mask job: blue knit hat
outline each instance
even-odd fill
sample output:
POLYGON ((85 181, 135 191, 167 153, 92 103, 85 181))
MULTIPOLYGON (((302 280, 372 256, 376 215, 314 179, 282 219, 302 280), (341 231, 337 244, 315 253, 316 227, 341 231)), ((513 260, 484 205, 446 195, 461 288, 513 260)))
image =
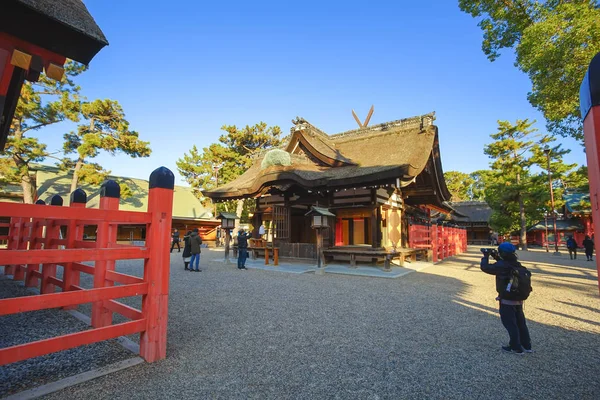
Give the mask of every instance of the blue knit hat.
POLYGON ((509 242, 504 242, 498 246, 498 252, 507 254, 511 254, 516 252, 516 247, 509 242))

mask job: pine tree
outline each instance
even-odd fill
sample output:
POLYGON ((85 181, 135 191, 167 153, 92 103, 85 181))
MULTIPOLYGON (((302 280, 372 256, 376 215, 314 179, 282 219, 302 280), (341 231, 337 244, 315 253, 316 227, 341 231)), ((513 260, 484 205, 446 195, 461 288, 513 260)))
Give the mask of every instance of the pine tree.
POLYGON ((557 1, 513 0, 458 0, 461 10, 479 19, 479 25, 484 33, 482 49, 491 61, 496 60, 503 49, 510 49, 516 56, 515 66, 528 75, 532 84, 532 89, 528 96, 530 103, 544 114, 550 133, 565 136, 571 136, 583 142, 582 124, 579 112, 579 88, 583 77, 593 56, 600 51, 600 5, 597 1, 583 0, 557 1))
POLYGON ((65 75, 61 81, 52 80, 41 74, 38 82, 26 82, 23 86, 9 134, 4 155, 0 160, 0 174, 5 181, 18 183, 22 186, 24 202, 31 205, 34 201, 36 184, 34 175, 30 169, 31 163, 40 162, 50 156, 46 145, 42 143, 36 138, 30 136, 32 133, 50 125, 56 124, 66 120, 79 121, 80 99, 80 89, 72 80, 84 71, 85 67, 77 63, 69 61, 65 66, 65 75))
MULTIPOLYGON (((222 185, 232 181, 246 171, 252 164, 253 157, 263 150, 279 146, 281 142, 281 130, 278 126, 268 127, 266 123, 262 122, 251 126, 240 128, 234 125, 224 125, 221 129, 226 132, 219 137, 219 141, 200 151, 194 145, 190 151, 177 161, 178 170, 192 187, 198 197, 202 198, 201 191, 213 189, 217 186, 216 174, 214 170, 215 166, 219 167, 218 174, 218 186, 222 185)), ((225 210, 231 212, 235 210, 236 214, 245 219, 252 204, 246 204, 242 199, 238 201, 220 203, 218 209, 225 210)))
POLYGON ((107 178, 109 171, 104 170, 98 163, 92 163, 88 160, 95 158, 101 151, 105 151, 112 155, 121 152, 134 158, 141 157, 148 157, 151 152, 148 142, 140 140, 138 132, 130 130, 130 126, 120 105, 117 101, 107 99, 84 102, 81 106, 81 114, 86 123, 78 125, 78 130, 64 135, 65 142, 63 147, 65 154, 77 154, 75 159, 65 158, 62 162, 63 169, 73 169, 73 175, 71 185, 71 192, 76 189, 79 181, 97 185, 107 178))

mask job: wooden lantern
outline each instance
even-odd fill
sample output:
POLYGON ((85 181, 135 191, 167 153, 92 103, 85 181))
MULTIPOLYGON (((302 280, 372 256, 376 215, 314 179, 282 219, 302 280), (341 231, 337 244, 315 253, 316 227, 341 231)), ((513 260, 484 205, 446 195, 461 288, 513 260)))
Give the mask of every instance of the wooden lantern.
POLYGON ((240 218, 234 213, 230 213, 222 212, 216 218, 221 220, 221 228, 225 230, 225 254, 224 256, 227 263, 229 262, 229 244, 231 240, 231 231, 235 226, 235 220, 240 218))
POLYGON ((312 218, 311 223, 311 227, 317 230, 317 265, 319 269, 322 264, 322 242, 323 244, 322 230, 329 227, 328 220, 329 217, 335 217, 335 214, 331 213, 327 208, 312 206, 310 211, 304 215, 312 218))

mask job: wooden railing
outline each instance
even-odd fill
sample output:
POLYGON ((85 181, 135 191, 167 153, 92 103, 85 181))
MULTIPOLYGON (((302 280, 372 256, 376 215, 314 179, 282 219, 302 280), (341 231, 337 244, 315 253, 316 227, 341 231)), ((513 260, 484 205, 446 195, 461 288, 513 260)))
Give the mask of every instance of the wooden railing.
POLYGON ((0 250, 0 266, 4 266, 4 274, 23 281, 27 287, 39 287, 40 295, 4 299, 0 300, 0 316, 52 308, 75 308, 78 304, 92 303, 91 329, 84 331, 0 349, 0 366, 46 354, 130 334, 140 333, 140 355, 149 363, 166 357, 166 343, 169 275, 169 243, 172 215, 174 175, 166 168, 160 167, 151 174, 147 212, 119 211, 120 187, 115 181, 106 181, 101 188, 99 209, 86 208, 87 193, 79 189, 71 193, 70 207, 62 207, 62 198, 54 195, 49 206, 40 201, 34 205, 26 204, 2 203, 0 216, 10 218, 7 248, 0 250), (147 239, 144 247, 116 244, 118 224, 143 224, 147 225, 147 239), (115 271, 115 260, 144 259, 144 273, 142 278, 115 271), (141 311, 114 299, 142 295, 141 311), (83 241, 84 225, 97 225, 96 241, 83 241), (81 272, 93 276, 93 288, 83 288, 80 283, 81 272), (121 314, 130 321, 112 324, 113 313, 121 314), (57 277, 57 266, 63 267, 62 280, 57 277), (61 228, 67 235, 61 236, 61 228), (93 266, 82 262, 94 262, 93 266))
POLYGON ((466 229, 452 225, 442 224, 433 224, 417 223, 411 222, 409 226, 409 248, 422 249, 426 248, 431 249, 432 253, 433 262, 437 262, 449 257, 459 254, 467 250, 467 236, 466 229))

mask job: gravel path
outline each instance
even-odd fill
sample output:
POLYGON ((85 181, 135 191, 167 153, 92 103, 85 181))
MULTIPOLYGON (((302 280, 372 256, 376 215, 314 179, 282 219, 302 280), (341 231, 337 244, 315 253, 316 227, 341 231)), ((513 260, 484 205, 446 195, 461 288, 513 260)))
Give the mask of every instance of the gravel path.
MULTIPOLYGON (((0 398, 10 394, 35 387, 119 361, 134 357, 133 353, 127 351, 115 340, 110 340, 30 359, 0 367, 0 398)), ((55 309, 49 309, 0 317, 0 349, 11 346, 89 329, 88 325, 80 321, 66 312, 55 309)), ((0 298, 19 297, 33 294, 18 283, 8 279, 0 278, 0 298)))
MULTIPOLYGON (((498 318, 493 277, 480 272, 477 248, 469 252, 429 268, 392 280, 339 275, 287 274, 256 270, 243 271, 210 260, 223 254, 215 250, 205 250, 202 254, 203 273, 184 272, 179 253, 173 253, 172 260, 167 359, 153 364, 143 364, 49 395, 48 399, 145 399, 149 398, 298 399, 330 398, 351 399, 443 398, 447 399, 482 398, 597 399, 600 388, 597 372, 600 359, 600 304, 594 263, 550 256, 543 252, 522 253, 521 258, 533 273, 534 292, 525 309, 536 353, 521 357, 501 352, 500 346, 509 340, 498 318)), ((141 265, 135 261, 118 264, 119 271, 141 274, 141 265)))

